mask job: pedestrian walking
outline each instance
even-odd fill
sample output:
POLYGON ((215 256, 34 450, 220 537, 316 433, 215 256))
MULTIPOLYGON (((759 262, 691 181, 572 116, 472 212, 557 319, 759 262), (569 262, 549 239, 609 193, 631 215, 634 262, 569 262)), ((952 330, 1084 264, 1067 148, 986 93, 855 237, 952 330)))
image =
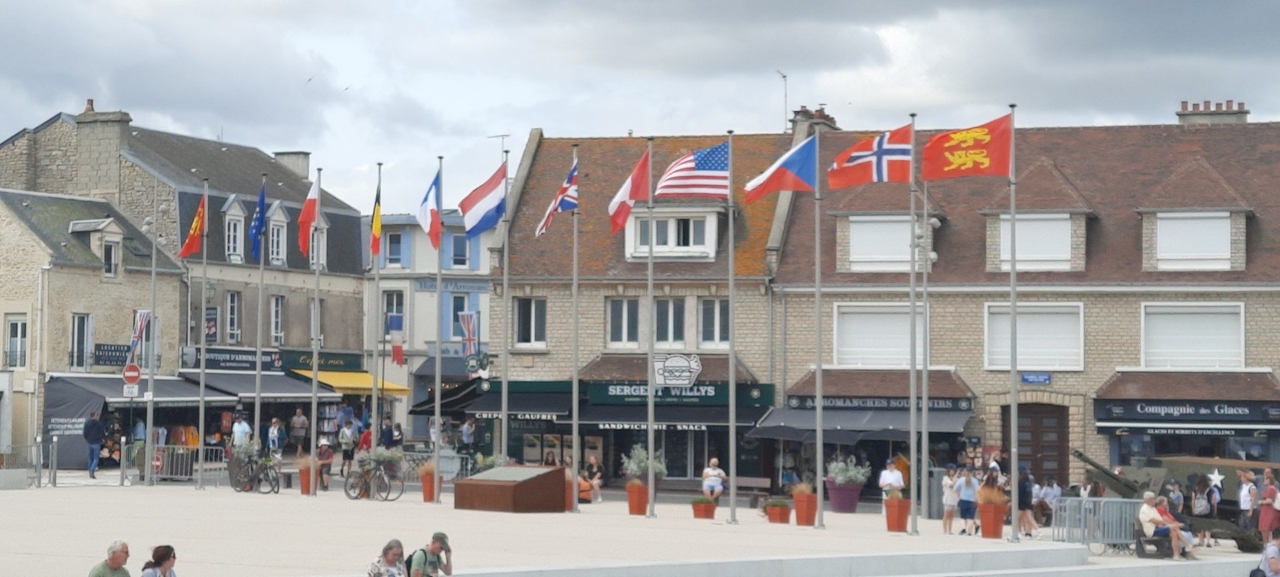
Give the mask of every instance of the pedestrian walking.
POLYGON ((104 561, 94 566, 88 574, 88 577, 130 577, 130 574, 124 566, 130 556, 128 544, 120 539, 110 544, 107 551, 108 556, 104 561))
POLYGON ((452 576, 452 568, 451 548, 446 534, 442 532, 437 532, 432 535, 432 539, 426 548, 415 551, 408 561, 409 577, 438 577, 442 574, 446 576, 452 576))
POLYGON ((86 420, 83 431, 83 436, 88 446, 88 469, 90 478, 96 478, 96 471, 99 465, 103 441, 106 434, 104 425, 100 419, 98 411, 92 411, 88 420, 86 420))
POLYGON ((370 565, 367 575, 369 577, 404 577, 408 574, 405 570, 403 544, 397 539, 391 539, 384 547, 380 556, 370 565))
POLYGON ((151 559, 144 564, 140 577, 177 577, 173 568, 176 562, 176 554, 174 548, 168 545, 161 545, 153 548, 151 559))
POLYGON ((233 446, 240 446, 249 443, 252 432, 252 428, 248 423, 244 421, 244 417, 240 414, 236 414, 234 418, 235 420, 232 430, 232 442, 233 446))
POLYGON ((282 455, 289 435, 279 418, 273 417, 271 421, 271 425, 267 433, 268 445, 271 454, 275 459, 282 455))
POLYGON ((296 458, 301 458, 306 443, 309 430, 309 422, 308 417, 304 416, 302 408, 297 408, 295 414, 291 419, 290 424, 290 441, 296 446, 296 458))
POLYGON ((346 474, 350 469, 354 460, 355 446, 357 442, 357 434, 354 429, 353 420, 347 419, 338 436, 339 444, 341 448, 343 461, 339 471, 344 478, 346 474))

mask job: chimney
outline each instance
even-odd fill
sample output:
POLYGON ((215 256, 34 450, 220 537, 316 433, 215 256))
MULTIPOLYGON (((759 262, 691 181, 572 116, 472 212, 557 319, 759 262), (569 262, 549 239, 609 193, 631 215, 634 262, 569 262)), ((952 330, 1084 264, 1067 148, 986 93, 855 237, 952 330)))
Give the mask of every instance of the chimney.
POLYGON ((76 180, 73 186, 73 194, 114 200, 120 192, 120 155, 130 137, 131 116, 125 111, 96 112, 92 99, 88 99, 84 112, 74 117, 78 147, 76 180))
POLYGON ((1246 124, 1249 112, 1245 107, 1243 102, 1237 102, 1233 100, 1226 100, 1225 103, 1206 101, 1202 103, 1192 103, 1188 112, 1188 101, 1181 102, 1181 110, 1176 112, 1180 125, 1188 125, 1235 124, 1246 124))
POLYGON ((86 106, 83 113, 90 113, 95 112, 94 107, 94 100, 91 98, 87 100, 86 106))
POLYGON ((835 123, 835 119, 826 113, 824 106, 812 111, 802 104, 798 110, 794 111, 791 121, 793 133, 799 123, 806 122, 816 125, 822 125, 832 129, 839 130, 835 123))
POLYGON ((275 152, 274 157, 277 163, 298 175, 304 179, 309 180, 309 162, 310 152, 300 151, 288 151, 284 152, 275 152))

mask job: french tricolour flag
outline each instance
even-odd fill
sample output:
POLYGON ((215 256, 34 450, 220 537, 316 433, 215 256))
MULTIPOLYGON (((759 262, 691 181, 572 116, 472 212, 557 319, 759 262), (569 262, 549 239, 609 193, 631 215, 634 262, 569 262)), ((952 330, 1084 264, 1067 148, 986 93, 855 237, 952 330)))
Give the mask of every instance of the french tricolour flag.
POLYGON ((753 202, 770 193, 787 190, 794 191, 814 191, 817 181, 817 167, 816 163, 817 151, 816 135, 810 137, 786 153, 761 174, 746 184, 746 202, 753 202))
POLYGON ((459 205, 464 220, 467 237, 472 238, 496 226, 505 213, 505 181, 507 174, 507 165, 505 161, 489 179, 466 196, 459 205))
POLYGON ((430 185, 416 216, 417 220, 428 236, 434 249, 439 250, 442 238, 441 197, 441 175, 439 170, 430 185))

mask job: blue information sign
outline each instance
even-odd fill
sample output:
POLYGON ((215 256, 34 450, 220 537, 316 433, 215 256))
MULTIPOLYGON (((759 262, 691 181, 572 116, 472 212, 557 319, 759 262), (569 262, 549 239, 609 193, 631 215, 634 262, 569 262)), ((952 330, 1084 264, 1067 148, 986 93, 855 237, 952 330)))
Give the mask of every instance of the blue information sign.
POLYGON ((1047 385, 1051 384, 1051 373, 1047 372, 1023 372, 1021 375, 1021 383, 1029 385, 1047 385))

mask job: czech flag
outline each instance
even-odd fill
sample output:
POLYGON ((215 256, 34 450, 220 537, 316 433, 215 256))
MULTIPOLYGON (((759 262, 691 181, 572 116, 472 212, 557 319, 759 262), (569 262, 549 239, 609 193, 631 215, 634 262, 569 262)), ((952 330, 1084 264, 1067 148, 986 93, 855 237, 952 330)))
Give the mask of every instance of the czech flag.
POLYGON ((797 191, 814 191, 817 183, 817 134, 811 136, 777 160, 764 172, 746 184, 746 202, 753 202, 770 193, 786 190, 797 191))

